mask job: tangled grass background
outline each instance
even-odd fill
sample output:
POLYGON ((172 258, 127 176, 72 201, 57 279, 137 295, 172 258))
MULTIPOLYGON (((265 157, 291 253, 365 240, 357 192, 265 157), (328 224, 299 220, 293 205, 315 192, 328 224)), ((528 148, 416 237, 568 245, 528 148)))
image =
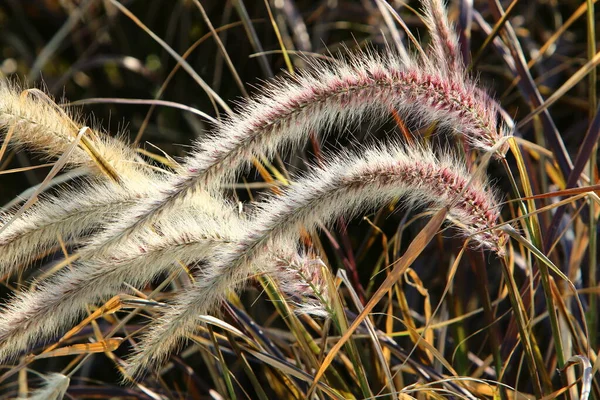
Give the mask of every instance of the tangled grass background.
POLYGON ((89 0, 78 2, 8 2, 1 6, 3 83, 0 91, 1 161, 4 210, 0 230, 0 259, 4 304, 0 317, 1 392, 5 398, 458 398, 597 398, 600 390, 593 378, 597 369, 597 144, 600 126, 597 109, 595 2, 451 2, 447 13, 441 2, 290 2, 126 2, 89 0), (63 95, 72 103, 53 102, 63 95))

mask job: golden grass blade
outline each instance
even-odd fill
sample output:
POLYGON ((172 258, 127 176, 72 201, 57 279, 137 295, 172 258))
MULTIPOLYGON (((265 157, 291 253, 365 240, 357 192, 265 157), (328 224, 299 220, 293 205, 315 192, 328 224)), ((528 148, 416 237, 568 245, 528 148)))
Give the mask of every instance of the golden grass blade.
MULTIPOLYGON (((14 168, 9 170, 4 170, 0 171, 0 175, 7 174, 9 174, 21 172, 33 170, 37 169, 42 168, 50 167, 54 165, 54 163, 45 163, 47 164, 43 164, 32 166, 18 168, 14 168)), ((1 149, 0 151, 0 160, 1 158, 1 149)))
POLYGON ((268 1, 264 0, 264 3, 275 34, 277 38, 279 45, 281 49, 288 72, 292 75, 295 73, 294 68, 284 43, 277 23, 272 13, 270 5, 268 1))
MULTIPOLYGON (((595 194, 600 197, 600 184, 588 186, 566 189, 535 195, 520 198, 520 200, 530 200, 559 197, 591 193, 595 194)), ((591 197, 596 201, 598 202, 597 198, 591 197)))
MULTIPOLYGON (((312 377, 308 374, 292 365, 281 361, 267 354, 247 349, 243 349, 248 353, 276 369, 280 370, 286 374, 302 380, 308 383, 312 381, 312 377)), ((341 400, 348 399, 352 399, 356 398, 349 393, 341 394, 326 384, 320 381, 313 384, 321 390, 322 390, 333 398, 341 400)))
POLYGON ((509 225, 504 225, 501 229, 522 245, 532 252, 539 260, 559 276, 563 280, 572 287, 572 291, 576 292, 576 289, 571 281, 549 258, 540 250, 531 243, 531 242, 521 235, 513 228, 509 225))
MULTIPOLYGON (((390 391, 390 395, 392 399, 398 399, 397 392, 394 383, 393 376, 390 370, 380 342, 375 328, 372 322, 369 318, 365 318, 364 322, 368 330, 368 333, 380 363, 380 367, 383 369, 386 379, 386 384, 390 391)), ((362 311, 363 307, 358 296, 353 287, 345 271, 339 269, 338 274, 348 289, 355 307, 360 311, 362 311)))
MULTIPOLYGON (((521 179, 521 183, 525 196, 532 196, 533 194, 527 171, 523 157, 519 147, 514 139, 510 138, 508 141, 510 148, 516 160, 518 172, 521 179)), ((533 237, 534 243, 540 247, 542 246, 542 239, 537 215, 532 215, 531 218, 526 218, 526 223, 532 237, 533 237)), ((524 204, 520 204, 522 210, 524 214, 536 211, 536 203, 532 200, 528 200, 526 209, 524 204)), ((512 172, 508 169, 507 169, 510 175, 512 178, 512 172)), ((514 186, 515 191, 519 190, 514 186)))
POLYGON ((231 333, 236 335, 236 336, 249 342, 250 343, 248 336, 246 335, 238 329, 233 326, 222 320, 209 315, 205 315, 199 317, 198 321, 213 325, 225 330, 231 333))
POLYGON ((14 133, 15 126, 14 125, 9 128, 9 129, 5 137, 2 145, 0 148, 0 160, 2 160, 11 139, 14 133))
MULTIPOLYGON (((546 53, 556 42, 568 29, 571 25, 587 11, 588 7, 588 3, 582 3, 564 23, 555 31, 552 34, 544 44, 540 48, 537 53, 527 64, 528 68, 532 68, 546 53)), ((599 0, 591 0, 594 4, 599 0)))
POLYGON ((51 352, 67 340, 71 338, 77 334, 82 329, 93 321, 105 315, 114 313, 122 308, 123 304, 120 296, 115 296, 109 300, 81 322, 77 326, 70 330, 61 337, 57 342, 46 348, 42 354, 45 354, 51 352))
POLYGON ((119 347, 123 340, 122 338, 111 338, 96 343, 86 344, 78 344, 70 346, 67 346, 60 348, 35 356, 35 360, 46 358, 65 356, 83 354, 110 352, 114 351, 119 347))
MULTIPOLYGON (((120 181, 119 175, 115 169, 100 153, 94 144, 94 141, 98 142, 95 132, 87 127, 82 127, 81 129, 86 128, 86 133, 93 139, 89 139, 84 135, 79 139, 81 147, 89 156, 97 166, 99 170, 109 178, 116 182, 120 181)), ((23 98, 29 94, 33 95, 47 103, 50 107, 56 111, 62 119, 65 125, 69 125, 72 127, 73 135, 76 137, 75 133, 80 127, 71 119, 64 109, 60 107, 44 92, 38 89, 26 89, 21 93, 21 98, 23 98)))
POLYGON ((498 35, 498 33, 502 28, 510 16, 512 11, 519 1, 520 0, 513 0, 510 4, 506 9, 504 14, 501 17, 495 24, 491 33, 487 35, 485 40, 476 53, 471 62, 469 69, 470 71, 478 63, 484 51, 489 45, 494 38, 498 35))
POLYGON ((321 378, 335 357, 338 352, 377 304, 393 286, 400 277, 424 249, 437 233, 442 225, 448 213, 448 209, 442 207, 432 218, 411 243, 405 253, 397 262, 394 268, 390 274, 374 294, 367 304, 337 343, 334 346, 323 361, 313 380, 309 393, 312 393, 321 378))
POLYGON ((583 79, 600 64, 600 51, 583 66, 579 70, 569 77, 569 79, 539 106, 537 107, 525 117, 521 119, 517 125, 517 129, 521 129, 536 116, 544 111, 558 100, 583 79))

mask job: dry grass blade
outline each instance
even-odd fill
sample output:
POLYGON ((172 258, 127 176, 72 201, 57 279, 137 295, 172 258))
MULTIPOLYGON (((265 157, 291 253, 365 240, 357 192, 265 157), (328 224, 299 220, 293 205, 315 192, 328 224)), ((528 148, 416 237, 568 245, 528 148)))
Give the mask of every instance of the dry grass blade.
POLYGON ((115 351, 121 344, 123 340, 122 338, 111 338, 100 342, 88 344, 79 344, 67 346, 44 352, 44 353, 35 356, 35 360, 46 358, 83 354, 88 354, 110 352, 115 351))
POLYGON ((419 255, 438 232, 448 213, 448 209, 440 209, 432 218, 413 240, 404 254, 396 263, 392 271, 371 298, 364 308, 339 340, 329 351, 315 375, 309 393, 312 393, 325 372, 337 354, 368 315, 378 303, 393 286, 419 255))
MULTIPOLYGON (((596 112, 596 113, 585 136, 575 160, 573 169, 567 179, 565 188, 568 189, 573 188, 580 179, 581 174, 588 163, 593 152, 597 149, 596 145, 600 137, 600 107, 596 112)), ((564 216, 565 209, 561 207, 556 212, 549 227, 545 241, 546 249, 548 245, 554 241, 560 219, 564 216)), ((594 170, 592 166, 592 174, 594 170)))
POLYGON ((583 80, 590 72, 595 71, 600 62, 600 52, 599 52, 576 72, 570 76, 568 80, 541 104, 532 111, 525 117, 521 119, 517 125, 517 129, 521 129, 533 119, 533 118, 549 108, 553 104, 562 97, 577 84, 583 80))
POLYGON ((88 99, 67 103, 63 106, 73 106, 93 104, 111 103, 116 104, 148 104, 154 106, 164 106, 183 110, 202 117, 212 123, 217 123, 217 120, 200 110, 175 102, 156 99, 151 100, 141 99, 111 98, 88 98, 88 99))
MULTIPOLYGON (((387 381, 386 384, 388 387, 391 398, 396 400, 398 399, 397 390, 394 383, 392 374, 389 368, 380 342, 375 328, 369 318, 365 318, 364 323, 366 326, 382 369, 384 370, 385 376, 387 381)), ((347 276, 344 271, 339 271, 338 274, 344 283, 349 289, 355 306, 360 311, 364 310, 363 309, 362 305, 347 276)))
POLYGON ((507 8, 502 16, 495 24, 491 33, 487 35, 485 40, 473 58, 471 63, 468 69, 472 69, 479 61, 482 55, 485 50, 498 34, 499 31, 501 30, 511 14, 512 11, 519 1, 520 0, 513 0, 507 8))
MULTIPOLYGON (((269 356, 262 353, 247 349, 246 352, 274 367, 283 371, 284 373, 302 380, 306 382, 311 382, 311 376, 303 371, 290 364, 282 362, 282 361, 269 356)), ((322 382, 318 382, 314 385, 331 396, 335 399, 343 399, 348 398, 343 396, 327 385, 322 382)))
POLYGON ((172 57, 176 59, 181 66, 198 84, 207 94, 213 102, 215 102, 221 106, 228 114, 232 113, 229 107, 215 91, 211 88, 206 83, 190 65, 178 54, 163 40, 159 37, 124 6, 116 0, 109 0, 115 6, 124 14, 134 22, 166 50, 172 57))
MULTIPOLYGON (((543 102, 541 94, 536 86, 529 70, 527 67, 523 50, 510 22, 506 21, 504 30, 501 31, 501 35, 509 49, 512 61, 517 72, 523 83, 526 97, 532 103, 533 107, 540 107, 543 102)), ((548 111, 544 109, 541 114, 541 119, 544 126, 544 135, 550 146, 556 158, 563 175, 567 176, 572 168, 572 163, 563 141, 559 134, 558 130, 548 111)), ((490 3, 491 10, 496 20, 500 20, 505 13, 500 3, 497 1, 490 3)))

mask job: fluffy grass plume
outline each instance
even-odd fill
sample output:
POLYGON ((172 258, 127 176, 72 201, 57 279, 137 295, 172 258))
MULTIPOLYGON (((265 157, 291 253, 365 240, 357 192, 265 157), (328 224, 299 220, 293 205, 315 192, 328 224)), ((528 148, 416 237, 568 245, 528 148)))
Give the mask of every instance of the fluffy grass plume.
MULTIPOLYGON (((11 359, 35 343, 57 334, 77 320, 84 312, 86 306, 109 298, 125 288, 125 284, 141 288, 161 274, 171 274, 179 271, 183 272, 182 265, 194 266, 213 257, 221 249, 237 242, 241 233, 247 231, 245 218, 241 217, 230 203, 205 193, 198 194, 188 201, 186 206, 171 214, 166 214, 154 224, 106 254, 98 256, 83 249, 80 253, 80 258, 47 282, 42 283, 36 290, 22 293, 9 304, 0 315, 0 360, 11 359)), ((311 270, 317 259, 296 253, 293 247, 282 244, 271 251, 279 257, 268 261, 305 271, 305 285, 313 283, 309 279, 316 276, 311 270)), ((317 303, 313 301, 312 314, 317 313, 317 303)), ((108 218, 110 214, 107 210, 98 210, 104 213, 103 218, 108 218)), ((294 291, 292 295, 304 295, 294 291)))
POLYGON ((281 195, 260 203, 240 239, 232 246, 219 248, 202 271, 193 288, 178 295, 176 302, 144 337, 138 353, 130 360, 129 373, 136 376, 150 365, 161 362, 179 341, 194 330, 198 316, 212 312, 224 295, 239 288, 247 277, 261 269, 267 248, 278 248, 280 244, 292 241, 298 237, 300 228, 312 230, 320 223, 327 225, 340 216, 353 216, 401 197, 411 204, 426 205, 433 210, 448 207, 450 217, 460 222, 462 232, 480 246, 500 253, 505 239, 496 227, 499 214, 494 196, 484 183, 471 176, 458 160, 448 155, 437 157, 430 149, 417 147, 406 150, 396 147, 371 149, 364 152, 364 156, 352 155, 342 156, 301 179, 281 195))
MULTIPOLYGON (((71 145, 84 124, 58 105, 46 94, 38 89, 21 90, 17 84, 4 80, 0 80, 0 130, 10 134, 10 144, 18 148, 31 148, 46 159, 59 158, 71 145)), ((89 173, 96 175, 107 175, 116 180, 123 178, 135 179, 149 173, 142 161, 131 147, 119 140, 89 128, 86 135, 80 144, 72 152, 67 162, 68 167, 85 167, 89 173)))
POLYGON ((129 209, 149 194, 151 186, 147 180, 128 183, 124 186, 116 185, 111 181, 100 181, 96 179, 90 181, 82 188, 62 188, 59 195, 43 195, 38 202, 17 219, 13 221, 13 216, 17 209, 0 214, 0 226, 8 225, 0 234, 0 275, 11 274, 26 267, 35 259, 58 245, 58 237, 68 243, 79 240, 98 229, 105 224, 120 217, 123 212, 129 209))
MULTIPOLYGON (((383 121, 389 118, 393 110, 415 125, 424 126, 435 122, 443 128, 462 134, 472 148, 487 151, 493 151, 507 134, 506 127, 498 124, 498 104, 483 90, 479 88, 460 62, 453 60, 454 55, 441 57, 445 44, 457 43, 456 34, 446 21, 440 1, 433 0, 425 4, 432 37, 436 38, 440 33, 446 36, 442 40, 435 39, 428 57, 417 56, 408 58, 389 49, 385 54, 366 52, 349 55, 347 60, 337 60, 330 64, 313 62, 311 67, 292 76, 277 79, 260 88, 260 95, 251 98, 239 106, 236 114, 216 124, 209 138, 198 142, 195 149, 185 160, 183 173, 174 176, 169 187, 136 208, 118 224, 110 227, 106 234, 97 238, 95 251, 104 251, 114 243, 123 239, 164 211, 176 207, 178 202, 197 190, 218 190, 221 184, 234 178, 255 157, 263 155, 270 157, 283 147, 295 149, 307 141, 310 133, 320 134, 331 129, 341 132, 364 121, 383 121)), ((506 152, 506 146, 501 146, 500 153, 506 152)))
POLYGON ((224 246, 233 241, 242 229, 243 222, 226 203, 219 202, 208 196, 196 197, 197 202, 166 217, 139 234, 137 241, 133 238, 117 247, 110 253, 99 258, 83 251, 82 258, 34 291, 23 293, 13 300, 0 315, 0 359, 12 358, 22 350, 28 348, 33 342, 53 335, 70 325, 83 313, 87 304, 107 299, 124 288, 125 283, 138 287, 145 285, 159 274, 165 272, 169 273, 182 268, 180 263, 191 265, 203 260, 217 248, 224 246))
POLYGON ((32 393, 32 395, 27 399, 32 400, 62 400, 68 388, 70 383, 70 379, 69 377, 59 373, 55 373, 43 378, 45 379, 44 385, 40 388, 32 393))

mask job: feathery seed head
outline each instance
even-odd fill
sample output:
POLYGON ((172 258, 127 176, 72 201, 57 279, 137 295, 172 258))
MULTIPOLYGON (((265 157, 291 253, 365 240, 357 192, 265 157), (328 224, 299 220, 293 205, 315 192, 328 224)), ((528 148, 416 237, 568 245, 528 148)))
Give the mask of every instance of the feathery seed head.
POLYGON ((40 388, 33 393, 28 399, 31 400, 62 400, 69 386, 70 380, 68 376, 58 373, 54 373, 45 377, 45 384, 40 388))
POLYGON ((498 250, 499 238, 496 227, 498 214, 495 197, 484 183, 470 176, 462 163, 447 155, 437 156, 428 148, 417 148, 405 149, 398 147, 376 148, 364 151, 360 156, 354 155, 341 156, 298 181, 281 196, 275 196, 262 204, 260 209, 253 217, 257 229, 250 233, 245 244, 252 247, 262 244, 268 238, 284 238, 291 241, 300 226, 311 229, 319 222, 328 223, 336 216, 343 214, 355 215, 368 207, 376 206, 400 196, 416 204, 429 204, 434 208, 449 207, 451 216, 461 223, 461 228, 467 237, 472 235, 476 243, 489 249, 498 250))
POLYGON ((431 38, 430 51, 432 58, 440 68, 443 74, 447 76, 454 75, 458 77, 464 73, 464 66, 462 60, 457 36, 453 27, 450 23, 442 0, 423 0, 423 7, 425 22, 428 27, 431 34, 431 38))
POLYGON ((391 149, 377 148, 365 151, 361 156, 353 155, 341 156, 299 180, 280 195, 263 202, 254 214, 249 217, 248 228, 232 246, 219 248, 203 270, 202 278, 197 280, 193 289, 178 296, 176 304, 145 337, 139 352, 131 360, 131 372, 138 372, 154 362, 160 362, 181 339, 194 330, 197 315, 210 312, 223 294, 239 288, 244 280, 257 270, 273 273, 260 265, 269 265, 277 273, 282 265, 268 263, 269 249, 277 249, 295 241, 301 228, 312 230, 320 223, 328 224, 341 216, 355 215, 368 208, 376 207, 400 197, 415 204, 427 204, 433 209, 448 207, 451 220, 456 220, 463 235, 471 237, 477 245, 501 253, 503 237, 496 228, 498 213, 494 196, 484 183, 469 175, 463 164, 448 156, 437 157, 430 149, 417 147, 406 150, 396 147, 391 149))
POLYGON ((384 56, 364 53, 352 55, 348 61, 338 61, 329 66, 319 64, 293 78, 276 81, 262 88, 262 94, 248 101, 241 107, 238 116, 224 122, 218 127, 216 135, 198 144, 198 151, 189 157, 190 169, 205 186, 217 185, 221 179, 230 178, 254 156, 264 153, 269 155, 285 144, 295 147, 307 137, 309 132, 321 133, 331 128, 357 124, 366 119, 384 120, 390 109, 396 110, 413 122, 424 124, 438 122, 443 126, 462 133, 473 148, 488 151, 507 133, 496 122, 498 106, 484 91, 477 88, 466 74, 448 76, 440 73, 439 69, 421 65, 413 68, 407 66, 391 51, 384 56))
POLYGON ((223 181, 232 179, 254 158, 262 155, 271 156, 283 147, 298 148, 312 133, 321 134, 335 128, 337 132, 365 121, 386 121, 391 109, 405 116, 408 120, 421 125, 436 123, 442 127, 462 134, 472 148, 489 152, 506 134, 505 129, 497 124, 498 105, 468 77, 463 68, 458 69, 462 72, 449 75, 440 72, 440 66, 416 60, 410 63, 392 51, 388 54, 360 53, 349 56, 347 61, 339 60, 330 65, 317 62, 310 68, 286 79, 277 79, 263 87, 260 95, 248 100, 239 107, 238 114, 216 124, 214 134, 198 143, 194 152, 187 157, 183 173, 177 175, 159 194, 140 206, 114 230, 112 238, 107 238, 106 245, 126 239, 129 234, 150 221, 164 211, 183 201, 195 191, 204 190, 217 193, 223 181))
MULTIPOLYGON (((77 135, 77 130, 82 127, 77 123, 66 113, 61 113, 57 105, 50 99, 41 95, 37 91, 30 93, 20 90, 17 85, 6 80, 0 80, 0 130, 6 131, 13 129, 11 143, 16 146, 22 146, 34 149, 50 158, 57 158, 66 151, 77 135)), ((73 166, 85 165, 89 159, 82 148, 75 148, 69 161, 73 166)))
POLYGON ((327 307, 330 301, 330 296, 324 270, 326 267, 320 258, 311 252, 300 252, 302 253, 284 256, 275 256, 274 266, 270 272, 272 276, 279 284, 282 291, 289 296, 296 307, 296 312, 303 314, 310 314, 322 317, 328 317, 327 307))
MULTIPOLYGON (((17 85, 6 80, 0 80, 0 131, 7 131, 12 130, 11 142, 14 146, 31 148, 37 151, 47 158, 57 158, 67 151, 76 137, 78 132, 84 125, 69 112, 64 110, 47 95, 41 91, 36 89, 29 92, 20 90, 17 85)), ((104 174, 117 174, 116 179, 142 179, 150 174, 132 148, 120 140, 90 129, 85 137, 87 145, 81 143, 72 152, 66 164, 72 167, 86 167, 89 173, 100 176, 104 174)))
POLYGON ((0 214, 0 227, 4 228, 0 233, 0 275, 11 274, 21 267, 27 266, 32 260, 58 245, 58 238, 71 243, 111 222, 119 219, 120 215, 150 193, 152 188, 143 181, 129 182, 118 185, 106 180, 91 179, 87 184, 77 189, 64 187, 60 193, 55 195, 42 195, 37 203, 24 212, 18 219, 12 219, 17 209, 0 214))

